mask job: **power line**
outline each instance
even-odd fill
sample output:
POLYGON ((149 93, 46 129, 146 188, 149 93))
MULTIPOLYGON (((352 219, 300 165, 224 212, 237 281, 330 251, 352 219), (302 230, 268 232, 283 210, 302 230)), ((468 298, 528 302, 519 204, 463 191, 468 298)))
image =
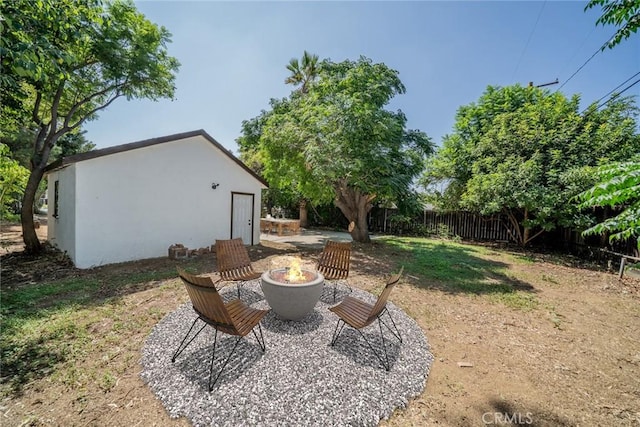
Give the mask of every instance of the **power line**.
POLYGON ((603 96, 596 101, 594 102, 597 103, 598 103, 608 96, 615 92, 616 90, 628 82, 632 79, 640 74, 640 71, 630 77, 626 80, 613 89, 603 96))
MULTIPOLYGON (((618 88, 639 74, 639 72, 632 76, 624 82, 619 85, 609 93, 593 103, 591 105, 599 103, 595 108, 596 110, 600 108, 619 96, 640 82, 640 79, 638 79, 623 89, 619 92, 613 92, 618 88), (610 94, 612 94, 605 102, 598 103, 603 99, 610 94)), ((582 114, 590 108, 586 107, 580 114, 582 114)))
POLYGON ((575 72, 556 89, 556 92, 562 88, 567 83, 586 66, 598 53, 602 51, 602 50, 613 37, 616 34, 614 34, 599 48, 578 68, 575 72))
POLYGON ((604 102, 598 105, 597 108, 599 108, 603 106, 609 102, 613 99, 616 98, 626 91, 640 82, 640 78, 619 92, 615 93, 604 102))

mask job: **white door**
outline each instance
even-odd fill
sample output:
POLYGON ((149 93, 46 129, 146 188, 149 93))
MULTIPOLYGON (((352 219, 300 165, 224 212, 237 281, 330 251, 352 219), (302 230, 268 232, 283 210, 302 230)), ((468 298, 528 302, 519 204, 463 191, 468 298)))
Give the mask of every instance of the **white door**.
POLYGON ((254 195, 246 193, 233 193, 232 194, 232 209, 231 238, 241 237, 245 245, 253 245, 253 223, 254 201, 254 195))

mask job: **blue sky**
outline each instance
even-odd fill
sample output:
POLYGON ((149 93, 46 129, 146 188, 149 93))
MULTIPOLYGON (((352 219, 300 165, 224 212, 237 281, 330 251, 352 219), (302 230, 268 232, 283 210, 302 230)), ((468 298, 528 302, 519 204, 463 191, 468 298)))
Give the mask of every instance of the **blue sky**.
MULTIPOLYGON (((559 79, 560 84, 549 86, 550 91, 560 90, 567 95, 581 94, 583 106, 597 100, 640 70, 640 34, 636 34, 616 47, 599 53, 571 80, 566 80, 614 33, 615 28, 594 25, 600 14, 599 7, 583 12, 586 2, 578 1, 486 1, 288 2, 148 1, 140 1, 135 4, 148 19, 167 28, 174 35, 168 51, 182 63, 176 81, 177 90, 173 101, 117 100, 94 121, 85 125, 86 137, 100 148, 203 128, 224 146, 237 154, 235 139, 240 135, 241 121, 254 117, 268 107, 269 99, 287 96, 293 88, 283 83, 289 72, 284 68, 291 58, 301 56, 304 50, 335 61, 354 60, 363 55, 397 70, 407 90, 406 94, 397 96, 387 108, 403 110, 408 119, 408 128, 424 130, 438 145, 444 135, 451 132, 457 109, 477 100, 488 85, 541 84, 559 79)), ((624 95, 640 95, 639 83, 624 95)))

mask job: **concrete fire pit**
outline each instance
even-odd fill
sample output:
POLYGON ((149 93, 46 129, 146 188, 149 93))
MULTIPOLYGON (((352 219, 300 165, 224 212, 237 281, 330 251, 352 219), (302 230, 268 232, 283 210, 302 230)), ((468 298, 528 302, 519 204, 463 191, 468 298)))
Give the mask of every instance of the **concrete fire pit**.
POLYGON ((307 270, 301 270, 303 278, 298 281, 292 282, 286 278, 289 271, 288 267, 264 272, 261 278, 261 285, 263 293, 269 305, 280 318, 290 320, 300 320, 307 316, 313 310, 321 295, 324 283, 324 277, 319 273, 307 270))

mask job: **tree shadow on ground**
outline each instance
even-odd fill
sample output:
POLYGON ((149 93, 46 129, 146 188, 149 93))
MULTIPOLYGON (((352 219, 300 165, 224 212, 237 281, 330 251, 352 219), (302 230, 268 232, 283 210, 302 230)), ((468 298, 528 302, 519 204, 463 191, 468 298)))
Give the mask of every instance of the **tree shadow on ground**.
POLYGON ((508 275, 508 265, 504 263, 485 259, 481 255, 482 248, 466 245, 460 245, 449 242, 426 239, 408 239, 397 238, 377 241, 368 248, 362 247, 358 262, 363 264, 363 270, 370 274, 391 273, 401 265, 405 267, 406 282, 421 288, 436 289, 447 293, 486 294, 508 294, 518 291, 537 292, 531 284, 508 275))
POLYGON ((0 384, 12 391, 16 395, 21 395, 23 386, 36 379, 42 378, 48 375, 53 371, 55 366, 65 361, 67 357, 67 353, 64 348, 52 348, 46 344, 53 337, 42 335, 36 339, 27 341, 24 345, 17 347, 4 342, 4 336, 0 348, 0 357, 2 360, 2 376, 0 379, 0 384))
MULTIPOLYGON (((74 358, 74 353, 66 348, 76 339, 78 334, 91 334, 87 319, 78 322, 70 313, 85 309, 91 310, 118 304, 125 296, 164 286, 181 286, 177 278, 177 266, 196 273, 211 273, 217 269, 215 254, 207 254, 184 260, 172 260, 166 257, 108 265, 84 270, 75 268, 59 251, 47 250, 43 255, 35 257, 22 252, 5 254, 1 257, 2 269, 2 297, 0 301, 0 314, 2 321, 0 332, 0 355, 2 359, 1 394, 21 395, 25 385, 34 380, 47 377, 60 365, 74 358), (29 328, 31 324, 43 325, 41 335, 23 334, 24 328, 29 328), (59 323, 49 321, 54 316, 59 323)), ((249 248, 250 258, 254 261, 270 256, 290 252, 286 250, 258 246, 249 248)), ((241 289, 242 296, 252 301, 264 298, 241 289)), ((237 296, 235 284, 229 284, 230 296, 237 296)))

